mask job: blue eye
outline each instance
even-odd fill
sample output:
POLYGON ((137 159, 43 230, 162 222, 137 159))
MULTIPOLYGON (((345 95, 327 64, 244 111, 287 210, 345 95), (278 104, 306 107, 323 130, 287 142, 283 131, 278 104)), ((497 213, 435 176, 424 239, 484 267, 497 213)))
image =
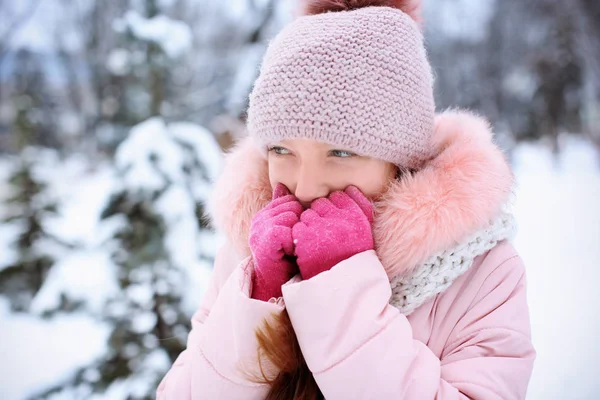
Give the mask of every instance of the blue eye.
POLYGON ((268 150, 269 152, 273 152, 278 155, 286 155, 290 154, 289 150, 279 146, 271 146, 273 147, 269 147, 268 150))
POLYGON ((348 151, 340 150, 332 150, 330 153, 332 156, 342 158, 347 158, 355 156, 355 154, 348 151))

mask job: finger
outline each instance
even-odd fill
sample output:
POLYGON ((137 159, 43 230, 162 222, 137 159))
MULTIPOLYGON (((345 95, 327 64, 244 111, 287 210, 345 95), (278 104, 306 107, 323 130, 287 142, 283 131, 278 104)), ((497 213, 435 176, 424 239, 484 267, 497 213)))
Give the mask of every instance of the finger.
MULTIPOLYGON (((292 212, 298 216, 296 217, 300 217, 300 216, 304 210, 303 206, 299 202, 295 197, 293 197, 287 201, 272 208, 269 212, 270 215, 275 216, 287 212, 292 212)), ((284 198, 289 198, 289 196, 285 196, 284 198)))
POLYGON ((332 213, 337 211, 337 209, 333 203, 327 198, 318 198, 312 202, 310 209, 314 211, 318 216, 324 217, 332 213))
POLYGON ((285 185, 281 183, 277 183, 277 184, 273 192, 273 200, 292 194, 289 190, 285 185))
POLYGON ((282 226, 275 226, 272 233, 274 235, 273 238, 276 238, 281 245, 281 249, 285 255, 293 256, 295 247, 293 240, 292 231, 292 227, 282 226))
POLYGON ((357 187, 353 186, 348 186, 344 192, 358 205, 371 223, 372 223, 374 218, 373 215, 373 204, 357 187))
POLYGON ((300 218, 300 222, 308 226, 313 225, 318 222, 321 218, 321 216, 315 211, 311 208, 306 210, 301 214, 300 218))
POLYGON ((340 191, 336 191, 329 195, 329 199, 333 205, 340 209, 351 209, 359 206, 357 204, 347 193, 340 191))
POLYGON ((297 201, 296 197, 290 194, 291 195, 286 195, 273 200, 264 208, 269 209, 273 209, 285 203, 296 201, 297 203, 297 201))
MULTIPOLYGON (((309 228, 305 223, 299 222, 293 226, 292 231, 292 235, 294 247, 293 254, 294 256, 298 257, 299 240, 304 240, 301 238, 306 238, 308 234, 309 228)), ((303 247, 300 243, 300 248, 304 248, 303 247)))
POLYGON ((272 223, 276 225, 290 228, 294 225, 299 222, 299 215, 292 211, 287 211, 273 217, 272 223))

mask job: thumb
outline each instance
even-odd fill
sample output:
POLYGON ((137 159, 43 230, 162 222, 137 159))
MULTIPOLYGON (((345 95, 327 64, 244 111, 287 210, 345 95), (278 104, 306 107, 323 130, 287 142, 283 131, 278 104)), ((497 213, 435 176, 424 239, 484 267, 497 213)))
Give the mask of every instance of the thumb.
POLYGON ((287 187, 283 184, 282 183, 278 183, 274 189, 273 194, 273 200, 288 195, 292 194, 291 193, 287 187))
POLYGON ((374 218, 373 213, 374 212, 372 203, 356 186, 350 186, 346 188, 344 192, 360 207, 363 212, 367 217, 370 223, 372 223, 374 218))

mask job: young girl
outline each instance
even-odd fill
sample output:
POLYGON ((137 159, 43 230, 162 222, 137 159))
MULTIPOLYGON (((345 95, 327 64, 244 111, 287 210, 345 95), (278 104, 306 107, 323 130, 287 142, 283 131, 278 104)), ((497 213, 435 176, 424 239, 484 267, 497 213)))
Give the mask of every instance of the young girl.
POLYGON ((228 156, 226 168, 216 186, 213 202, 213 218, 229 239, 216 258, 212 283, 192 321, 187 350, 180 355, 158 388, 157 397, 161 399, 524 399, 535 356, 531 340, 523 262, 509 241, 514 235, 514 219, 508 210, 514 179, 503 153, 495 146, 489 125, 483 118, 464 110, 434 114, 433 81, 420 30, 418 1, 322 0, 307 3, 303 13, 270 43, 251 94, 248 115, 249 136, 228 156))

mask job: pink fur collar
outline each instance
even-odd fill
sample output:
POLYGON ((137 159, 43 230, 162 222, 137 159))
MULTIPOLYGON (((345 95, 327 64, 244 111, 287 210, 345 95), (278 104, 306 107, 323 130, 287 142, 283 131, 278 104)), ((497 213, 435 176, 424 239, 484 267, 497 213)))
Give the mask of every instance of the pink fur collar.
MULTIPOLYGON (((493 143, 493 136, 489 124, 485 119, 470 112, 449 110, 436 116, 434 135, 432 139, 433 158, 420 170, 413 175, 406 175, 400 180, 392 182, 384 195, 375 204, 375 218, 373 230, 377 253, 390 278, 407 273, 425 261, 428 257, 459 243, 471 234, 485 227, 500 213, 502 205, 507 202, 514 182, 514 178, 503 152, 493 143)), ((252 217, 270 201, 271 193, 266 160, 248 139, 244 139, 227 156, 225 168, 215 186, 209 207, 215 226, 222 231, 240 254, 249 255, 248 234, 252 217)))

